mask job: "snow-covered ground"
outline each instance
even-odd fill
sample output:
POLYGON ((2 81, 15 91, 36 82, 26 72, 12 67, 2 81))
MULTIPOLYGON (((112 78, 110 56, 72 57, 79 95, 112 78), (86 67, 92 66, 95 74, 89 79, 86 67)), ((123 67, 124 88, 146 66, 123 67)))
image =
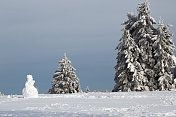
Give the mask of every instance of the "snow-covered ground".
POLYGON ((135 116, 138 117, 144 116, 155 117, 161 117, 165 116, 176 117, 176 92, 172 91, 168 92, 128 92, 106 93, 93 93, 71 94, 39 94, 39 98, 23 98, 23 95, 0 96, 0 117, 9 117, 7 116, 18 117, 105 117, 109 116, 116 117, 122 117, 126 116, 131 117, 135 116))

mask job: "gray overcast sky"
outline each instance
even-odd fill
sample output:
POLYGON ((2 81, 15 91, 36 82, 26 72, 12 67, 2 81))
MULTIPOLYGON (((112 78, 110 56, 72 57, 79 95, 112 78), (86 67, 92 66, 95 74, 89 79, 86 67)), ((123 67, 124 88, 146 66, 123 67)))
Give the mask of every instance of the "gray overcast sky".
MULTIPOLYGON (((116 55, 118 53, 114 50, 117 45, 122 34, 121 30, 123 26, 119 25, 127 19, 126 14, 128 12, 133 12, 137 14, 136 7, 137 9, 137 4, 142 2, 145 0, 1 0, 0 3, 0 91, 6 94, 20 94, 26 80, 26 74, 32 74, 36 83, 34 85, 38 87, 40 93, 47 93, 48 89, 51 88, 51 82, 53 74, 57 68, 60 60, 65 52, 67 53, 67 57, 72 61, 72 65, 77 69, 76 73, 80 80, 83 91, 88 85, 91 90, 111 90, 114 85, 114 67, 116 63, 116 55)), ((165 24, 173 24, 171 31, 175 33, 176 25, 176 15, 175 10, 176 0, 149 0, 151 12, 151 16, 158 20, 160 16, 163 18, 165 24)), ((174 40, 175 42, 175 35, 174 40)))

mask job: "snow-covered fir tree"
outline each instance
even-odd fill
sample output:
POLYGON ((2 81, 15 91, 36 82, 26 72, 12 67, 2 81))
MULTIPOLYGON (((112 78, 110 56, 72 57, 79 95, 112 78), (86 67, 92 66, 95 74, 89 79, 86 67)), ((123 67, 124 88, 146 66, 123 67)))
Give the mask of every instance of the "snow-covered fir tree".
POLYGON ((168 29, 169 27, 169 25, 165 26, 160 18, 159 23, 159 25, 157 31, 157 39, 154 43, 153 46, 155 47, 154 50, 154 56, 156 60, 156 63, 154 67, 156 74, 155 79, 159 80, 158 81, 158 86, 159 90, 169 90, 175 88, 174 78, 171 73, 170 68, 176 67, 175 66, 175 62, 173 58, 174 55, 173 54, 175 48, 174 44, 172 40, 173 36, 168 29))
POLYGON ((84 92, 89 93, 90 91, 90 90, 88 86, 86 87, 86 91, 84 92))
POLYGON ((49 89, 49 93, 54 94, 58 94, 75 93, 82 92, 81 88, 80 87, 79 79, 77 77, 75 72, 74 72, 76 69, 72 67, 71 62, 66 56, 66 54, 64 54, 64 58, 59 62, 60 67, 57 69, 60 69, 56 71, 53 76, 54 80, 52 80, 52 87, 53 88, 49 89))
POLYGON ((153 26, 157 23, 156 22, 150 15, 149 3, 146 1, 143 3, 139 4, 137 9, 138 13, 137 17, 134 14, 130 13, 127 14, 128 18, 128 20, 122 24, 125 25, 124 32, 123 36, 120 43, 118 47, 117 65, 115 67, 116 72, 114 81, 115 80, 116 84, 113 90, 114 91, 138 91, 151 90, 149 91, 156 90, 169 90, 171 85, 172 85, 174 81, 170 72, 170 68, 174 66, 173 61, 172 54, 173 56, 174 45, 172 41, 172 36, 169 32, 167 26, 164 26, 162 30, 164 30, 166 37, 163 44, 163 47, 166 52, 168 51, 170 52, 167 59, 162 59, 163 62, 164 61, 168 64, 164 64, 164 71, 168 73, 164 75, 169 78, 164 78, 165 79, 171 79, 169 80, 160 80, 164 77, 158 75, 160 67, 160 65, 156 71, 156 66, 157 62, 162 62, 157 58, 162 58, 163 55, 160 54, 155 50, 159 47, 157 42, 155 45, 154 43, 161 39, 161 34, 159 30, 161 30, 161 26, 160 25, 158 29, 153 26), (159 54, 160 55, 156 56, 156 51, 158 55, 159 54), (166 87, 167 84, 167 89, 162 87, 166 87), (129 40, 131 40, 131 43, 129 43, 129 40))
POLYGON ((138 47, 136 45, 133 38, 131 38, 131 36, 129 32, 129 30, 124 29, 123 37, 121 38, 121 42, 116 49, 118 49, 117 65, 115 67, 116 72, 115 77, 116 86, 114 87, 113 91, 130 91, 141 90, 143 85, 142 86, 142 81, 140 78, 145 76, 142 76, 143 74, 142 68, 139 62, 137 61, 139 57, 139 53, 140 51, 138 47))

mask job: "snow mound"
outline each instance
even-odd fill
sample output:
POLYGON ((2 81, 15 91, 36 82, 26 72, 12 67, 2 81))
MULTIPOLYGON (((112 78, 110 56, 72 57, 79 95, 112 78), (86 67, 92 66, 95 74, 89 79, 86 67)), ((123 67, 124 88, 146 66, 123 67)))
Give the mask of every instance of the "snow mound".
POLYGON ((37 98, 38 96, 38 92, 36 88, 34 86, 35 81, 33 79, 32 75, 27 75, 27 80, 25 84, 25 88, 23 88, 22 93, 24 98, 37 98))

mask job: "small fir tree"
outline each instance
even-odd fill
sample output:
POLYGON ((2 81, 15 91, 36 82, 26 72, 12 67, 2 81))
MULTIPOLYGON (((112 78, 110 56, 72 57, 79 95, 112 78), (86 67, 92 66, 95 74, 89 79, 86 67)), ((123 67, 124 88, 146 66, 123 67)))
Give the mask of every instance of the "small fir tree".
POLYGON ((66 54, 64 54, 64 58, 59 62, 60 67, 57 69, 60 69, 56 71, 53 76, 54 80, 52 82, 52 87, 53 88, 49 89, 49 93, 54 94, 60 94, 73 93, 77 93, 82 92, 80 86, 79 79, 77 77, 75 72, 74 72, 76 69, 72 67, 71 62, 66 56, 66 54))
POLYGON ((4 96, 3 95, 0 91, 0 96, 4 96))
POLYGON ((86 87, 86 91, 84 92, 89 93, 90 91, 90 90, 88 86, 86 87))

